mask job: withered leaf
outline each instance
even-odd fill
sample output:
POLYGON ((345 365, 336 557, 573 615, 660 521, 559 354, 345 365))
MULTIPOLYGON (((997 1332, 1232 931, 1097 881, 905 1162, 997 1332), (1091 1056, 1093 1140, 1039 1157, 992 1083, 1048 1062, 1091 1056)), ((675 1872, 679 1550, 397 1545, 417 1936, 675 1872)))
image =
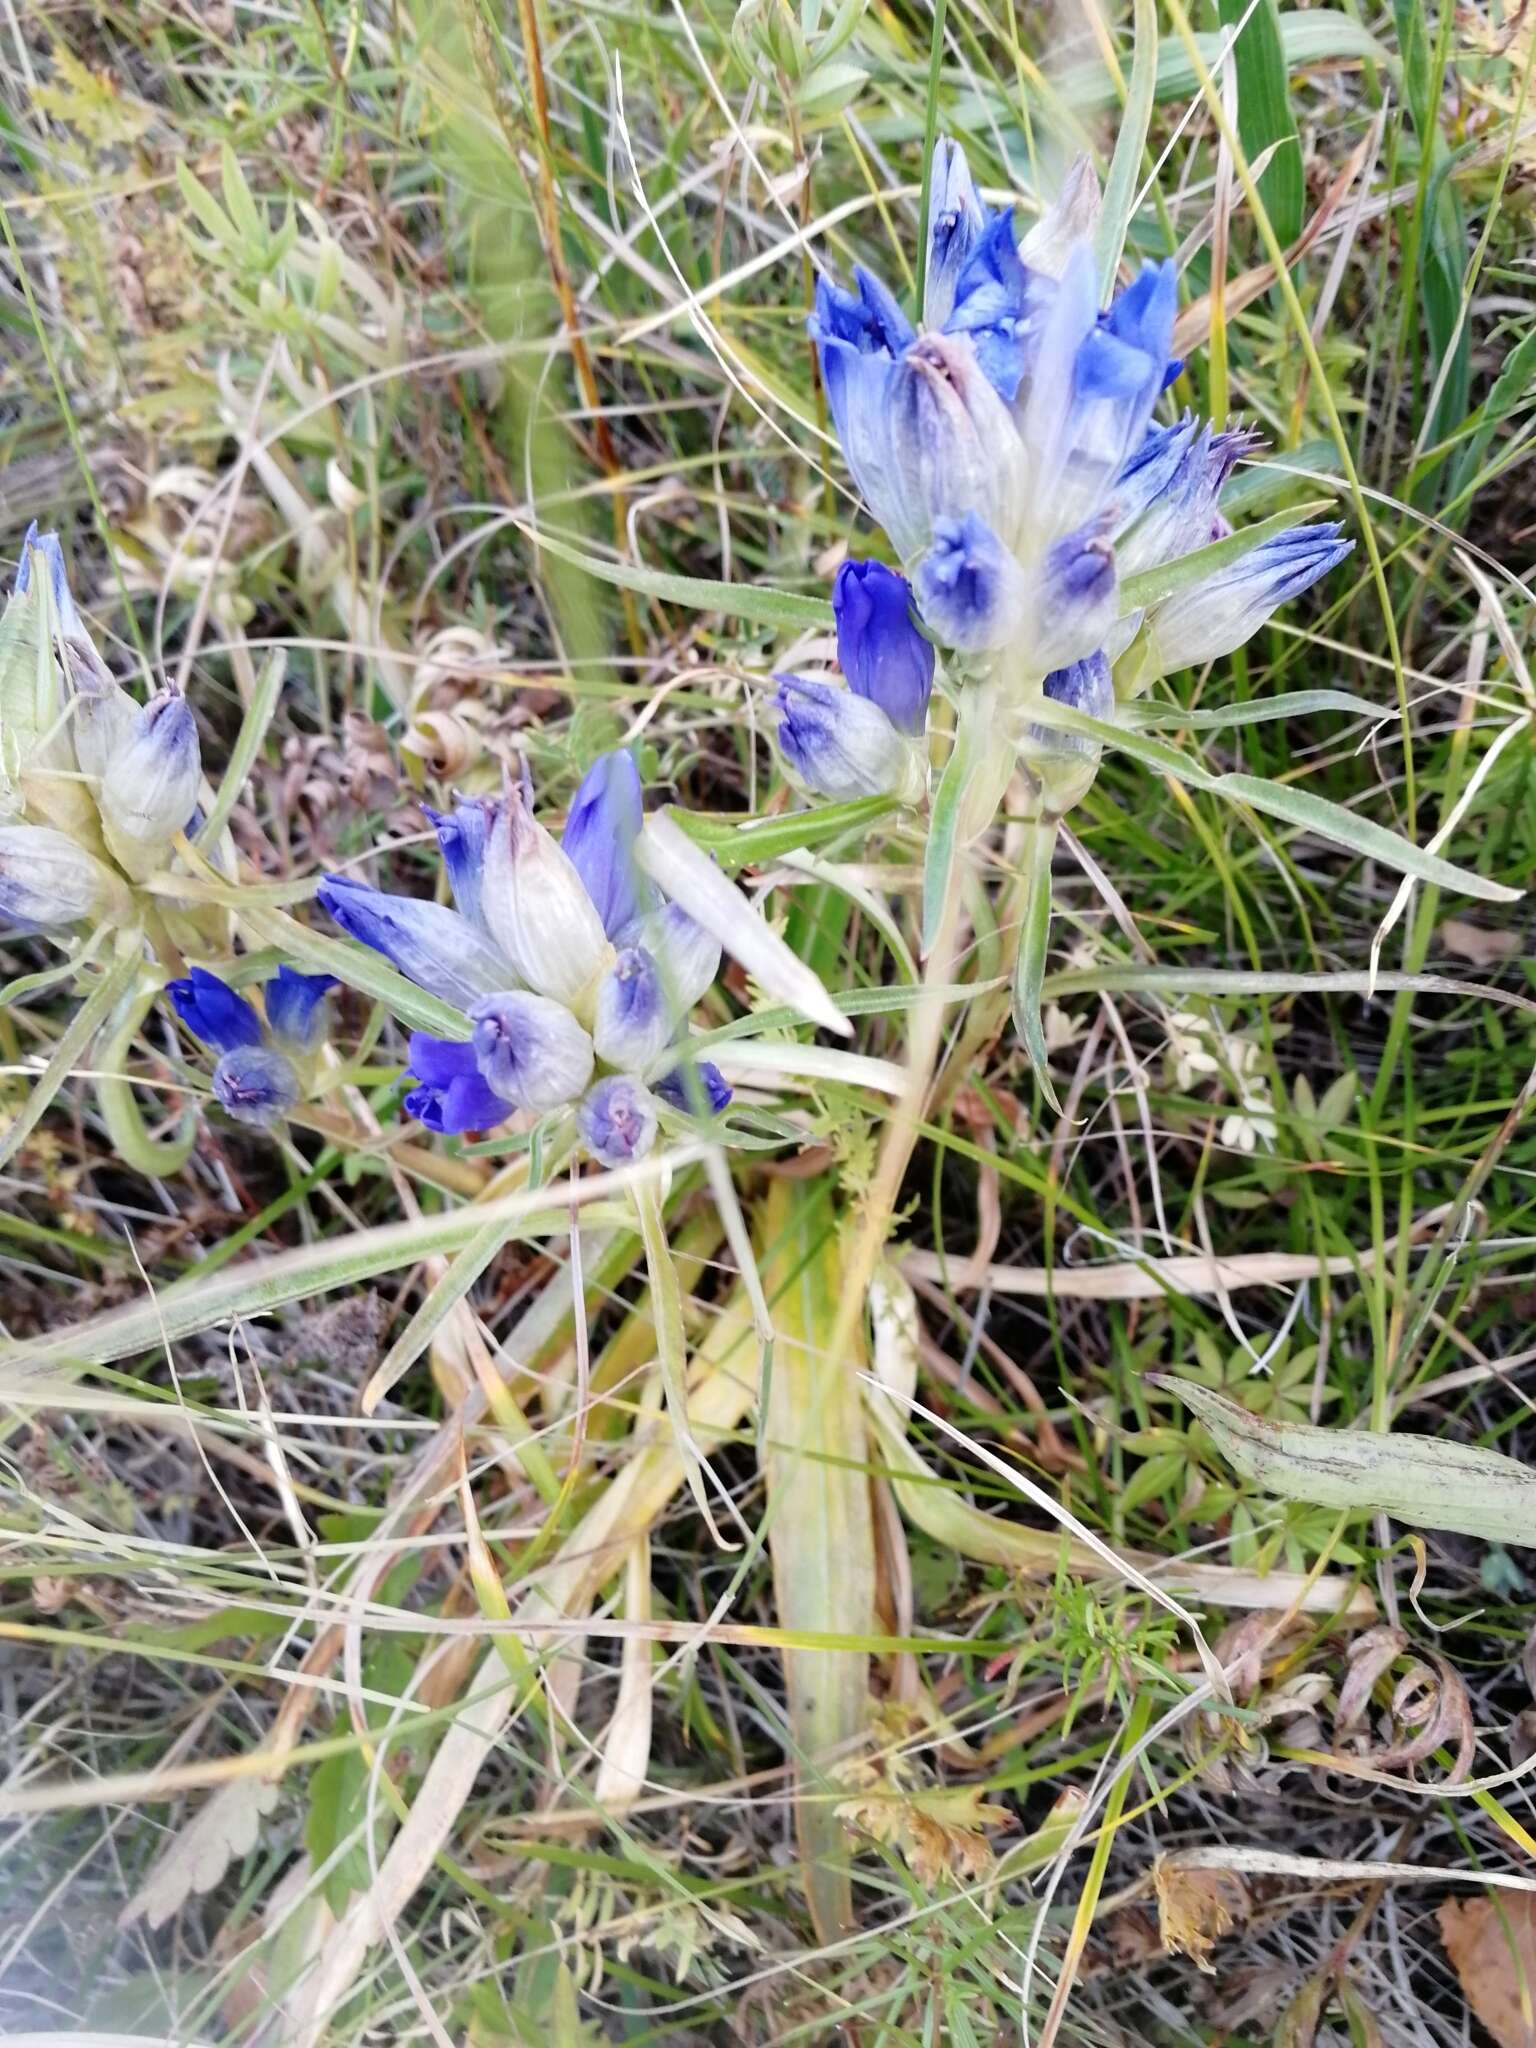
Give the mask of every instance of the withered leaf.
POLYGON ((1216 1941, 1247 1921, 1252 1906, 1247 1885, 1237 1872, 1219 1868, 1189 1867, 1164 1856, 1155 1863, 1153 1874, 1162 1943, 1167 1955, 1186 1954, 1203 1972, 1214 1973, 1208 1957, 1216 1941))
POLYGON ((1536 2048, 1536 1894, 1508 1891, 1495 1898, 1486 1895, 1465 1900, 1445 1900, 1437 1914, 1441 1937, 1473 2013, 1501 2048, 1536 2048))

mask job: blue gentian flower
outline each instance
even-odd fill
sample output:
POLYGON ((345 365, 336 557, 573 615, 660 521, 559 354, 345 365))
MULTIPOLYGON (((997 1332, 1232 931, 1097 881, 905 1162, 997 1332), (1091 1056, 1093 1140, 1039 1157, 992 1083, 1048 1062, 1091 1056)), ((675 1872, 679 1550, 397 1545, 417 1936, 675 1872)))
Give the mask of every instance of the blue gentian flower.
POLYGON ((480 1072, 475 1047, 468 1042, 443 1040, 423 1033, 413 1033, 408 1046, 408 1068, 418 1083, 404 1098, 405 1111, 434 1133, 456 1135, 469 1131, 492 1129, 507 1118, 511 1105, 491 1089, 480 1072))
POLYGON ((465 1010, 479 997, 506 985, 511 976, 499 948, 464 914, 429 900, 392 895, 340 874, 327 874, 317 892, 317 902, 348 935, 380 953, 411 980, 465 1010))
POLYGON ((641 916, 656 906, 656 892, 635 867, 633 849, 643 824, 643 802, 639 772, 631 752, 619 748, 601 755, 586 772, 568 811, 561 844, 584 885, 609 938, 616 941, 641 916))
POLYGON ((595 1006, 593 1041, 598 1056, 608 1064, 628 1071, 643 1072, 654 1063, 674 1037, 677 1020, 673 1014, 660 968, 643 946, 622 949, 599 985, 595 1006))
POLYGON ((971 255, 992 223, 993 215, 978 196, 964 151, 949 139, 941 138, 935 148, 931 171, 929 231, 925 275, 924 322, 931 327, 943 327, 953 311, 957 288, 971 255))
POLYGON ((978 653, 1002 647, 1021 630, 1029 607, 1032 585, 1017 559, 980 516, 970 512, 962 519, 941 518, 935 521, 932 542, 915 571, 915 588, 923 617, 943 644, 964 653, 978 653))
POLYGON ((644 821, 638 772, 629 753, 615 750, 592 764, 573 801, 562 846, 533 818, 521 791, 509 788, 499 799, 460 801, 450 813, 430 813, 457 907, 388 894, 341 876, 326 876, 318 899, 350 935, 385 955, 410 979, 467 1012, 471 1036, 455 1041, 417 1032, 410 1038, 408 1113, 445 1135, 495 1128, 516 1110, 538 1115, 575 1103, 588 1088, 596 1062, 638 1070, 666 1057, 692 1008, 719 972, 720 945, 640 874, 634 851, 644 821))
POLYGON ((595 1063, 592 1037, 565 1006, 551 998, 527 991, 506 991, 481 999, 469 1013, 474 1027, 471 1043, 481 1077, 506 1106, 542 1113, 574 1100, 589 1080, 595 1063))
POLYGON ((194 966, 187 977, 169 982, 166 991, 179 1017, 195 1035, 220 1055, 211 1075, 215 1097, 234 1119, 253 1126, 269 1125, 288 1113, 305 1093, 300 1068, 310 1071, 324 1037, 323 999, 335 983, 331 976, 302 974, 283 965, 265 986, 266 1027, 254 1006, 216 974, 194 966))
POLYGON ((876 560, 844 560, 834 579, 832 597, 839 664, 853 693, 878 706, 898 730, 915 736, 924 730, 936 661, 934 645, 919 631, 912 617, 912 589, 906 578, 876 560))
MULTIPOLYGON (((918 616, 939 647, 964 660, 955 681, 984 680, 995 687, 1002 725, 1034 759, 1065 742, 1031 723, 1028 708, 1063 687, 1060 676, 1091 677, 1098 698, 1104 670, 1123 661, 1118 687, 1128 695, 1169 669, 1233 650, 1280 604, 1323 574, 1346 550, 1334 527, 1307 528, 1262 545, 1248 561, 1181 592, 1144 617, 1123 594, 1129 578, 1198 550, 1227 529, 1218 499, 1233 465, 1255 445, 1248 432, 1185 420, 1154 425, 1153 408, 1181 366, 1172 352, 1179 286, 1173 262, 1146 263, 1102 305, 1095 242, 1100 194, 1086 161, 1070 174, 1059 201, 1020 241, 1011 209, 990 210, 980 199, 961 150, 944 140, 933 157, 923 325, 915 327, 886 285, 861 269, 850 293, 821 278, 811 320, 833 421, 853 479, 911 577, 918 616)), ((855 719, 827 684, 795 679, 779 690, 780 745, 800 780, 827 796, 891 786, 899 771, 886 734, 855 719)), ((857 666, 845 655, 843 667, 858 694, 857 666)))
POLYGON ((588 1151, 604 1166, 620 1168, 648 1154, 657 1133, 656 1105, 645 1087, 628 1074, 613 1074, 599 1081, 582 1100, 577 1115, 579 1133, 588 1151))
POLYGON ((199 1039, 220 1053, 263 1043, 262 1020, 253 1005, 215 974, 194 966, 186 978, 169 982, 166 991, 179 1017, 199 1039))
POLYGON ((781 674, 772 707, 778 715, 778 742, 784 757, 807 787, 836 801, 885 794, 913 803, 923 792, 923 768, 914 745, 899 732, 878 705, 837 684, 813 678, 781 674))
POLYGON ((306 1053, 317 1050, 325 1035, 324 998, 337 985, 333 976, 303 974, 285 965, 280 965, 273 979, 265 985, 264 996, 268 1026, 279 1042, 295 1051, 306 1053))
POLYGON ((1306 589, 1350 552, 1354 543, 1341 539, 1338 522, 1292 528, 1271 536, 1225 569, 1164 601, 1149 612, 1142 632, 1153 676, 1204 663, 1241 647, 1279 606, 1306 589))

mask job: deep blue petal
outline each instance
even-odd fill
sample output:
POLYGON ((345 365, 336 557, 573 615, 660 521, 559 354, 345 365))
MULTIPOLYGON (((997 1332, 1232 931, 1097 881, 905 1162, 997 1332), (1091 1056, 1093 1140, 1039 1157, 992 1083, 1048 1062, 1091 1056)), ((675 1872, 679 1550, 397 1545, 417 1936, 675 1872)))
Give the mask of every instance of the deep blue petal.
POLYGON ((689 1060, 673 1069, 653 1084, 653 1092, 671 1107, 681 1112, 719 1114, 731 1101, 733 1092, 716 1065, 710 1062, 689 1060))
POLYGON ((912 589, 906 578, 879 562, 846 560, 839 568, 832 588, 839 663, 853 693, 878 705, 900 730, 917 735, 923 730, 935 671, 935 651, 912 619, 912 589))
POLYGON ((485 853, 497 807, 492 799, 474 799, 458 802, 450 814, 440 814, 422 806, 436 834, 457 909, 481 929, 485 928, 480 906, 485 853))
POLYGON ((337 985, 335 978, 328 975, 306 975, 282 964, 264 990, 268 1026, 275 1036, 297 1050, 311 1052, 318 1046, 324 1034, 323 1000, 328 992, 337 985))
POLYGON ((194 966, 186 978, 169 982, 166 991, 179 1017, 198 1038, 221 1053, 261 1045, 263 1037, 260 1019, 251 1004, 216 975, 194 966))
POLYGON ((454 909, 428 900, 390 895, 341 875, 325 875, 317 892, 317 901, 348 935, 382 954, 412 980, 447 1001, 465 1009, 481 995, 506 984, 510 970, 499 951, 477 926, 454 909))
POLYGON ((629 749, 619 749, 603 754, 589 768, 572 801, 562 837, 562 847, 577 870, 610 938, 653 904, 654 892, 637 870, 633 851, 643 825, 643 795, 638 769, 629 749))

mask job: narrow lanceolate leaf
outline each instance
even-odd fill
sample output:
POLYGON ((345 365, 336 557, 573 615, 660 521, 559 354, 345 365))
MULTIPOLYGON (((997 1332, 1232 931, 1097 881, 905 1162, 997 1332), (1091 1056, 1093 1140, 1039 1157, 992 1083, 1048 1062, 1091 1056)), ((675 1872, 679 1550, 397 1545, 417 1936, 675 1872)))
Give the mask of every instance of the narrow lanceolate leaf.
POLYGON ((1044 701, 1032 715, 1038 724, 1095 739, 1195 788, 1243 802, 1268 815, 1329 840, 1366 859, 1373 859, 1398 872, 1480 900, 1503 903, 1518 901, 1523 893, 1437 856, 1347 808, 1295 786, 1239 773, 1214 774, 1195 758, 1145 732, 1130 732, 1113 720, 1101 720, 1056 704, 1044 701))
MULTIPOLYGON (((778 1623, 784 1628, 858 1637, 875 1631, 875 1551, 860 1378, 860 1349, 834 1356, 828 1348, 843 1294, 839 1241, 823 1192, 804 1182, 772 1181, 762 1226, 767 1245, 762 1265, 777 1332, 768 1409, 765 1469, 778 1623)), ((784 1650, 786 1687, 797 1768, 797 1829, 812 1914, 819 1938, 830 1942, 853 1924, 847 1840, 835 1812, 826 1768, 864 1734, 869 1710, 868 1656, 862 1651, 804 1648, 784 1650)))
POLYGON ((663 601, 778 628, 802 629, 832 624, 832 607, 826 599, 777 590, 751 583, 728 583, 696 578, 615 562, 515 521, 531 544, 601 581, 663 601))
POLYGON ((1195 709, 1146 700, 1135 700, 1116 706, 1115 720, 1137 730, 1168 728, 1196 730, 1216 729, 1330 713, 1377 720, 1396 715, 1391 708, 1354 693, 1330 689, 1313 689, 1195 709))
POLYGON ((1051 862, 1059 825, 1055 819, 1038 819, 1026 826, 1025 866, 1024 871, 1025 891, 1013 988, 1012 1012, 1015 1029, 1025 1049, 1038 1085, 1053 1110, 1060 1111, 1051 1077, 1041 1013, 1042 992, 1048 949, 1051 914, 1051 862))
POLYGON ((1278 1496, 1332 1509, 1385 1512, 1413 1526, 1451 1531, 1490 1541, 1536 1548, 1536 1472, 1500 1453, 1437 1436, 1330 1429, 1301 1423, 1278 1424, 1259 1417, 1223 1395, 1170 1376, 1146 1376, 1178 1396, 1203 1422, 1221 1453, 1246 1480, 1278 1496))
POLYGON ((796 956, 701 848, 663 811, 648 816, 635 850, 640 867, 741 964, 765 992, 825 1028, 847 1037, 852 1029, 813 970, 796 956))
POLYGON ((1104 193, 1098 236, 1099 279, 1102 299, 1112 292, 1134 208, 1157 83, 1158 56, 1157 0, 1135 0, 1133 58, 1129 88, 1104 193))
POLYGON ((843 836, 867 832, 868 827, 898 808, 895 797, 877 795, 822 805, 785 816, 746 821, 706 817, 679 810, 675 819, 688 836, 706 849, 726 872, 734 874, 744 867, 777 860, 792 852, 819 847, 843 836))
MULTIPOLYGON (((1291 73, 1329 62, 1368 61, 1386 66, 1390 60, 1388 51, 1361 22, 1341 10, 1321 7, 1306 11, 1288 11, 1280 18, 1281 42, 1286 70, 1291 73)), ((1115 83, 1099 58, 1065 68, 1055 84, 1061 102, 1077 111, 1114 111, 1119 104, 1115 83)), ((1188 51, 1178 42, 1167 42, 1159 49, 1154 90, 1157 101, 1186 100, 1199 91, 1199 81, 1188 51)), ((1205 31, 1192 38, 1203 64, 1209 69, 1217 63, 1226 41, 1224 35, 1205 31)), ((1003 103, 1000 87, 997 102, 999 110, 1012 115, 1012 105, 1003 103)))

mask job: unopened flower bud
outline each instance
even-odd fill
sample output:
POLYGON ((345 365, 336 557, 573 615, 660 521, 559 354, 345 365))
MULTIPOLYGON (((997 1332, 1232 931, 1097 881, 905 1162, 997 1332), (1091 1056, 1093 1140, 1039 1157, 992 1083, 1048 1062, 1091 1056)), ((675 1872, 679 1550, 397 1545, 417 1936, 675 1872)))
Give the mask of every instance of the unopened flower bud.
POLYGON ((1165 674, 1216 659, 1241 647, 1277 608, 1309 587, 1349 553, 1354 543, 1339 539, 1340 525, 1333 523, 1294 527, 1275 534, 1223 570, 1165 600, 1147 615, 1144 631, 1154 674, 1165 674))
POLYGON ((201 773, 200 752, 195 719, 181 694, 166 690, 142 708, 110 758, 102 777, 98 802, 109 847, 129 873, 142 878, 162 859, 173 836, 185 828, 196 807, 201 773))
POLYGON ((658 965, 642 947, 626 947, 600 981, 595 1002, 593 1040, 598 1057, 611 1065, 636 1072, 645 1070, 660 1054, 673 1035, 674 1020, 658 965))
POLYGON ((125 918, 129 911, 127 892, 118 877, 67 834, 51 826, 19 824, 0 827, 0 922, 44 929, 62 928, 89 918, 125 918))
POLYGON ((574 865, 609 938, 623 944, 620 934, 655 904, 655 891, 635 867, 634 848, 643 823, 642 790, 638 770, 630 751, 618 748, 600 756, 587 771, 572 801, 561 840, 562 849, 574 865))
POLYGON ((585 1096, 578 1110, 578 1131, 589 1152, 604 1166, 621 1167, 645 1156, 653 1145, 657 1130, 656 1105, 647 1090, 629 1075, 612 1075, 602 1080, 585 1096))
POLYGON ((484 931, 482 904, 485 854, 497 806, 489 799, 476 799, 459 802, 450 815, 425 810, 438 839, 455 904, 460 914, 484 931))
POLYGON ((519 792, 510 790, 499 808, 487 849, 482 909, 488 927, 520 981, 543 996, 574 1007, 589 1001, 597 978, 611 956, 601 919, 575 865, 546 829, 536 822, 519 792))
POLYGON ((469 1013, 475 1025, 472 1044, 480 1076, 497 1096, 516 1106, 541 1113, 576 1099, 590 1079, 594 1062, 593 1041, 572 1014, 558 1002, 540 995, 516 991, 493 994, 476 1003, 469 1013))
POLYGON ((240 1123, 258 1127, 265 1127, 285 1116, 299 1101, 302 1089, 292 1063, 281 1053, 261 1044, 239 1047, 222 1055, 215 1066, 212 1078, 213 1094, 228 1114, 240 1123))
POLYGON ((463 1009, 506 983, 509 971, 496 946, 468 919, 455 910, 428 900, 393 896, 336 873, 325 876, 316 895, 321 906, 348 935, 382 954, 413 982, 463 1009))
POLYGON ((950 138, 939 138, 934 147, 930 179, 930 213, 923 316, 928 327, 943 327, 953 309, 957 282, 970 255, 989 224, 990 212, 978 197, 963 148, 950 138))
POLYGON ((935 652, 912 618, 912 588, 907 579, 878 561, 847 561, 841 565, 834 580, 832 596, 839 663, 853 693, 878 706, 900 731, 914 735, 923 732, 935 669, 935 652))
POLYGON ((686 1060, 652 1084, 654 1094, 670 1107, 681 1112, 702 1115, 717 1115, 729 1104, 733 1092, 718 1067, 709 1061, 686 1060))
POLYGON ((670 902, 624 929, 619 935, 621 945, 643 947, 657 965, 673 1019, 682 1020, 714 983, 719 973, 722 955, 721 942, 677 903, 670 902))
POLYGON ((914 743, 904 738, 878 706, 828 682, 786 675, 777 677, 779 687, 773 704, 779 718, 778 740, 786 761, 809 789, 836 800, 888 794, 908 803, 918 801, 924 786, 923 760, 914 743))

